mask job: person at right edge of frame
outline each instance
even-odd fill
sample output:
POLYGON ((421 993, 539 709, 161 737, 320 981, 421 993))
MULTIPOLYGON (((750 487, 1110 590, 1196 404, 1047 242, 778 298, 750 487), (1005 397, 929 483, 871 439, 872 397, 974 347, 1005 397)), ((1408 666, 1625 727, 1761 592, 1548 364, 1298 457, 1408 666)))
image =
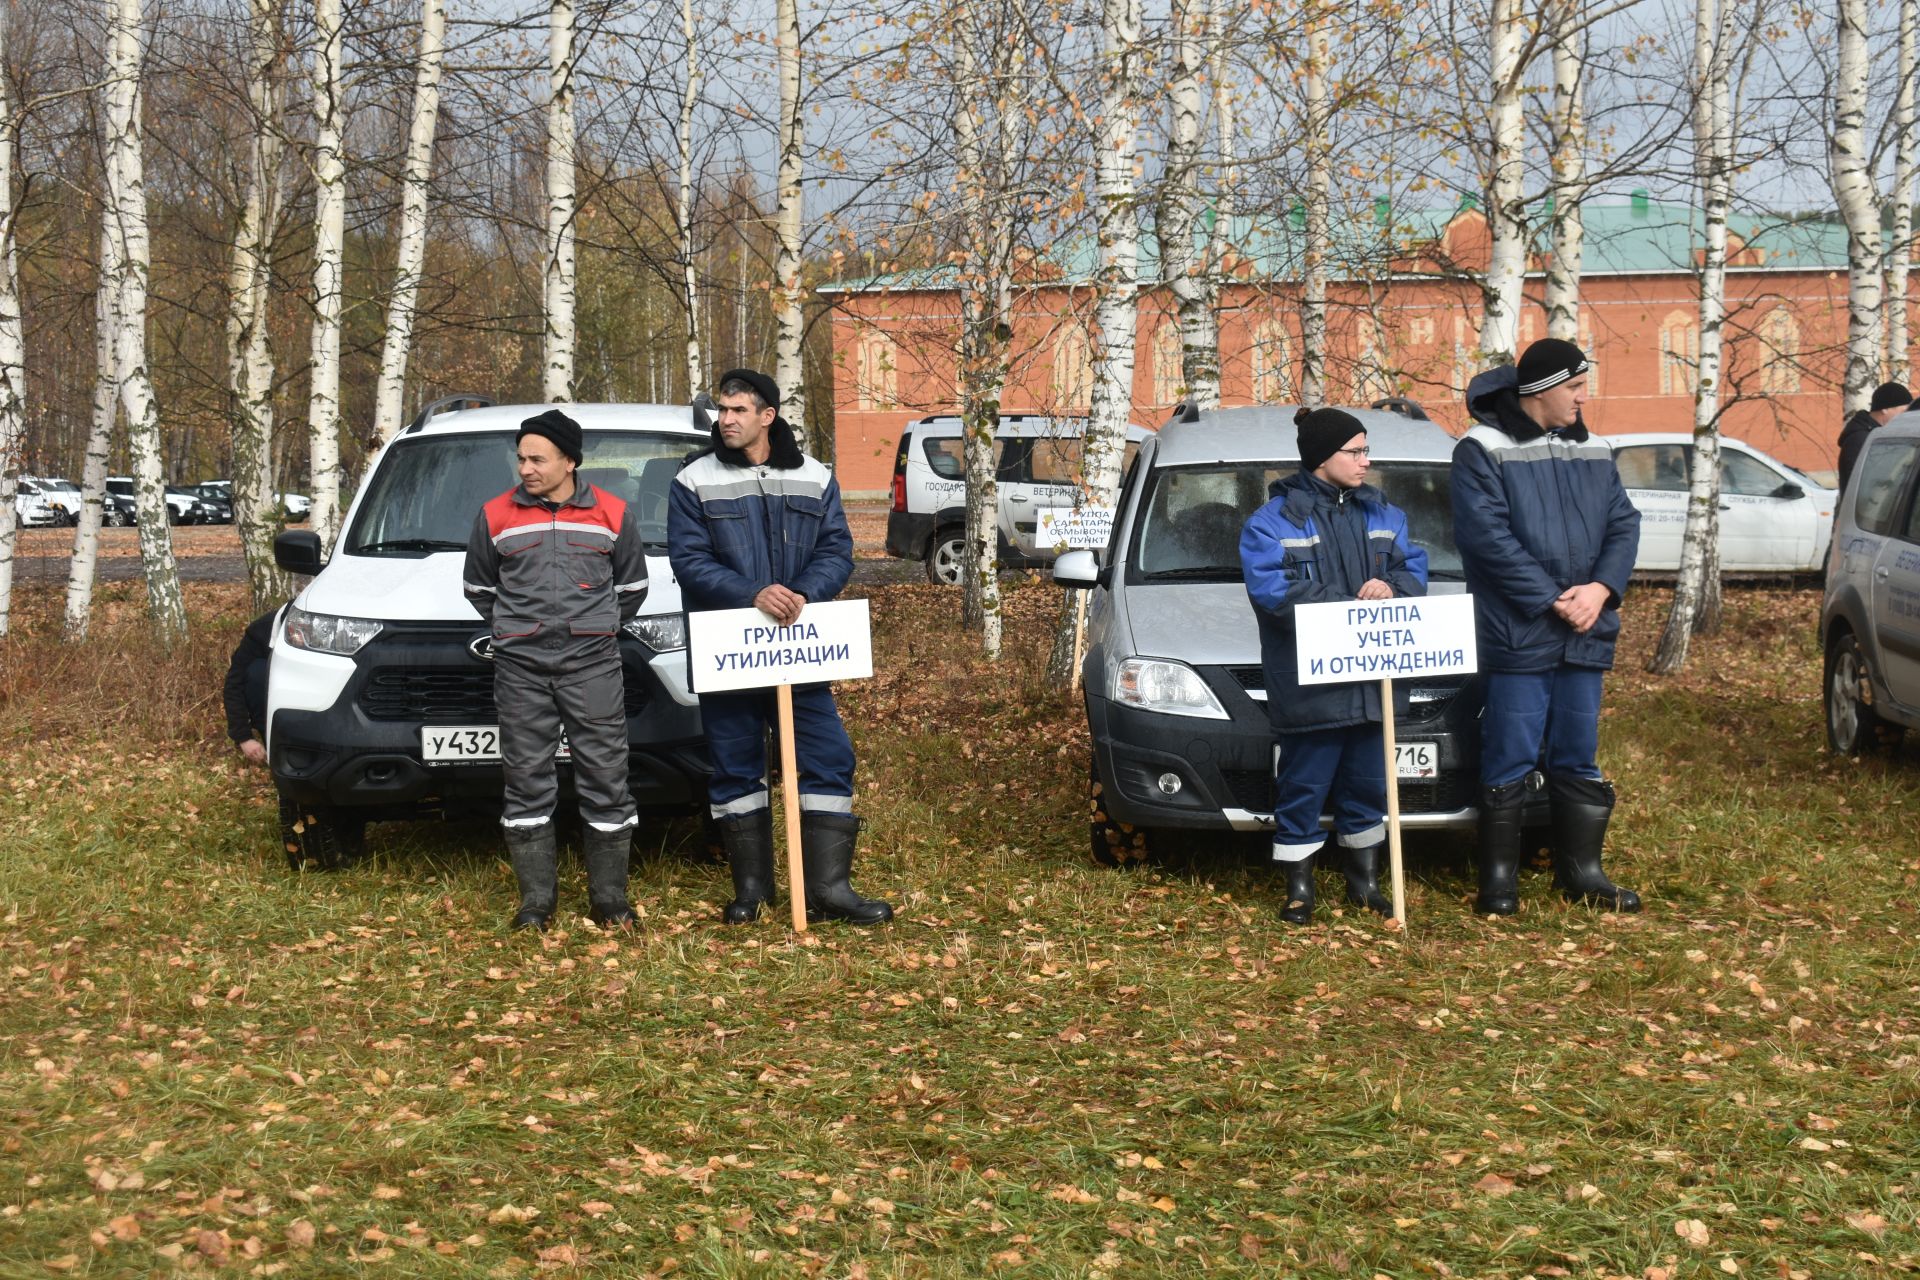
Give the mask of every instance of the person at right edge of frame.
MULTIPOLYGON (((672 485, 668 517, 669 559, 688 611, 756 608, 784 627, 798 623, 807 604, 832 600, 852 576, 852 538, 832 471, 801 451, 791 427, 780 415, 775 381, 758 371, 735 368, 720 378, 711 446, 691 456, 672 485)), ((851 887, 850 871, 861 821, 852 812, 855 756, 828 684, 808 684, 791 689, 807 917, 878 925, 894 918, 888 902, 864 898, 851 887)), ((778 715, 772 689, 699 694, 712 765, 708 800, 730 862, 735 897, 723 910, 726 924, 750 924, 774 898, 774 859, 767 759, 767 731, 778 715)))
MULTIPOLYGON (((1268 710, 1276 744, 1273 861, 1286 869, 1285 922, 1309 924, 1315 904, 1313 861, 1325 838, 1320 827, 1323 809, 1331 807, 1336 842, 1344 850, 1348 900, 1385 916, 1393 913, 1377 884, 1387 799, 1380 689, 1376 680, 1302 686, 1297 679, 1296 605, 1355 600, 1379 601, 1427 594, 1427 554, 1409 539, 1406 515, 1365 481, 1371 462, 1365 426, 1351 414, 1329 407, 1296 413, 1300 470, 1272 482, 1269 501, 1248 518, 1239 541, 1244 580, 1258 620, 1268 710)), ((1408 694, 1396 685, 1394 703, 1404 713, 1408 694)))
POLYGON ((1619 478, 1610 445, 1590 435, 1581 416, 1591 362, 1575 344, 1550 337, 1530 344, 1517 362, 1478 374, 1468 386, 1467 406, 1476 423, 1456 445, 1450 470, 1455 536, 1475 611, 1485 702, 1482 723, 1477 913, 1505 916, 1517 912, 1524 804, 1530 773, 1542 770, 1550 804, 1552 863, 1556 884, 1569 902, 1624 912, 1640 910, 1640 896, 1611 882, 1602 868, 1602 852, 1616 794, 1596 765, 1603 673, 1611 668, 1621 624, 1618 612, 1636 559, 1640 519, 1619 478))

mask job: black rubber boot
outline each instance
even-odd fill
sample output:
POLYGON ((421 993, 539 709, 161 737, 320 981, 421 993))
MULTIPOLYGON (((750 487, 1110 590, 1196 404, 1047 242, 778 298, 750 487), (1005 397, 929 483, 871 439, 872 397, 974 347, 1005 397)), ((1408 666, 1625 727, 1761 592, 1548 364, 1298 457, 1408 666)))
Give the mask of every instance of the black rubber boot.
POLYGON ((1553 837, 1552 863, 1557 884, 1569 902, 1629 913, 1640 911, 1641 901, 1636 892, 1616 886, 1602 871, 1602 847, 1616 798, 1612 785, 1604 780, 1557 774, 1548 777, 1553 837))
POLYGON ((1386 845, 1382 842, 1362 847, 1349 847, 1345 849, 1344 871, 1348 901, 1353 905, 1365 907, 1382 916, 1391 917, 1393 913, 1391 903, 1381 892, 1379 885, 1379 857, 1386 845))
POLYGON ((765 808, 749 813, 715 820, 730 868, 734 887, 734 899, 724 907, 723 920, 729 924, 750 924, 758 918, 760 907, 775 902, 774 859, 771 810, 765 808))
POLYGON ((1287 904, 1281 914, 1283 920, 1289 923, 1303 925, 1310 923, 1315 904, 1315 886, 1313 873, 1315 854, 1302 859, 1281 864, 1285 870, 1287 904))
POLYGON ((609 832, 600 831, 587 824, 583 833, 583 858, 586 864, 589 899, 589 919, 604 929, 629 929, 637 923, 637 918, 630 905, 626 892, 633 832, 631 827, 609 832))
POLYGON ((891 922, 894 911, 886 901, 865 899, 850 886, 850 872, 860 821, 856 816, 808 811, 802 815, 802 845, 807 917, 809 921, 840 920, 866 925, 891 922))
POLYGON ((1524 780, 1483 790, 1479 819, 1478 892, 1475 903, 1476 914, 1510 916, 1518 911, 1518 872, 1521 855, 1523 809, 1526 785, 1524 780))
POLYGON ((554 824, 549 820, 533 827, 502 827, 520 894, 519 907, 511 922, 513 930, 531 928, 544 931, 548 926, 557 906, 557 860, 554 824))

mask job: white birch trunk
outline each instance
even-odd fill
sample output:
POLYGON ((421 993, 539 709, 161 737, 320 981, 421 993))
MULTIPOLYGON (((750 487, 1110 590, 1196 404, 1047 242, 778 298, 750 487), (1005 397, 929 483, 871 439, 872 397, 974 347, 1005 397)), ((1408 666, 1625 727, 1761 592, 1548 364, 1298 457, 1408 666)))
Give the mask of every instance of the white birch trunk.
POLYGON ((1327 402, 1328 353, 1327 280, 1330 251, 1331 157, 1329 135, 1331 112, 1329 84, 1331 56, 1325 16, 1310 18, 1306 32, 1307 53, 1304 80, 1306 119, 1304 146, 1307 168, 1305 200, 1305 238, 1301 313, 1302 345, 1301 404, 1314 408, 1327 402))
POLYGON ((989 126, 989 107, 1000 95, 982 74, 976 46, 984 38, 973 2, 960 0, 949 21, 956 47, 960 106, 955 123, 958 177, 961 187, 965 239, 962 264, 961 405, 965 491, 965 544, 962 604, 963 625, 981 630, 983 655, 997 661, 1002 651, 1002 615, 998 575, 998 507, 994 446, 1005 367, 1006 343, 1000 332, 1010 306, 1010 280, 1002 244, 1009 239, 1003 205, 1006 147, 999 147, 991 164, 985 154, 984 136, 989 126))
POLYGON ((1553 25, 1553 148, 1551 160, 1551 252, 1546 272, 1545 295, 1548 337, 1579 343, 1579 316, 1583 247, 1582 202, 1586 193, 1583 96, 1587 38, 1582 20, 1583 0, 1550 0, 1547 16, 1553 25))
POLYGON ((1212 286, 1214 278, 1204 257, 1195 252, 1195 231, 1202 214, 1203 196, 1200 185, 1201 151, 1206 101, 1200 78, 1209 48, 1209 0, 1173 0, 1171 20, 1173 64, 1169 87, 1172 121, 1156 226, 1163 276, 1174 299, 1181 346, 1182 396, 1207 409, 1219 405, 1220 359, 1212 286))
POLYGON ((798 0, 778 0, 776 8, 779 105, 777 146, 778 158, 775 224, 776 239, 774 315, 776 332, 774 381, 781 398, 781 410, 803 451, 808 447, 803 360, 804 330, 802 268, 803 196, 803 126, 801 108, 802 78, 798 0))
POLYGON ((1208 285, 1211 296, 1211 313, 1217 340, 1220 300, 1227 280, 1226 259, 1232 244, 1232 225, 1236 210, 1237 162, 1236 113, 1227 59, 1237 7, 1229 0, 1213 0, 1209 62, 1215 118, 1218 174, 1215 202, 1215 222, 1209 239, 1207 263, 1208 285))
POLYGON ((1895 119, 1897 132, 1895 168, 1893 180, 1893 222, 1888 257, 1888 374, 1891 380, 1907 385, 1911 376, 1909 324, 1909 279, 1913 242, 1912 215, 1919 139, 1915 133, 1916 99, 1914 79, 1918 71, 1916 45, 1920 32, 1920 0, 1900 0, 1895 119))
POLYGON ((156 634, 169 650, 186 638, 187 621, 170 537, 158 409, 147 365, 145 330, 149 261, 149 243, 142 151, 140 75, 142 61, 140 0, 113 0, 108 35, 109 57, 106 110, 108 141, 106 212, 111 235, 116 238, 116 328, 113 351, 122 407, 125 411, 142 562, 156 634))
POLYGON ((681 264, 683 300, 686 311, 686 356, 690 399, 704 387, 705 379, 699 332, 699 296, 696 273, 693 227, 695 189, 693 179, 693 119, 700 95, 701 75, 694 0, 682 0, 682 23, 686 54, 685 78, 677 138, 679 153, 679 186, 676 216, 678 249, 681 264))
POLYGON ((255 609, 262 610, 286 597, 290 583, 273 561, 271 539, 278 526, 271 451, 274 420, 274 368, 268 328, 273 232, 278 215, 282 182, 280 0, 250 0, 247 89, 251 118, 246 189, 230 267, 227 330, 228 385, 234 426, 232 489, 234 512, 255 609))
POLYGON ((558 403, 572 402, 575 373, 577 274, 575 239, 577 200, 574 88, 576 10, 574 0, 552 0, 550 11, 550 86, 547 145, 547 204, 545 282, 545 339, 543 355, 543 399, 558 403))
MULTIPOLYGON (((1103 0, 1101 26, 1101 112, 1095 146, 1095 200, 1099 261, 1096 271, 1093 379, 1083 461, 1085 502, 1111 507, 1117 495, 1131 409, 1136 352, 1139 239, 1135 161, 1143 60, 1141 0, 1103 0)), ((1049 677, 1057 687, 1071 683, 1077 593, 1069 590, 1049 666, 1049 677)))
POLYGON ((1837 59, 1830 161, 1837 205, 1848 230, 1848 323, 1842 411, 1847 417, 1868 407, 1873 389, 1880 380, 1880 314, 1882 302, 1879 203, 1863 134, 1870 73, 1867 44, 1868 20, 1866 0, 1837 0, 1837 59))
POLYGON ((104 509, 104 491, 111 439, 119 402, 119 380, 113 344, 119 326, 116 282, 119 276, 117 237, 112 234, 110 210, 103 210, 100 243, 100 259, 95 304, 96 377, 93 390, 91 423, 81 475, 82 506, 71 555, 63 631, 65 640, 75 644, 87 639, 104 509))
POLYGON ((344 44, 341 0, 316 0, 316 45, 312 84, 316 130, 314 165, 316 216, 313 277, 316 307, 311 338, 311 385, 308 420, 311 503, 310 528, 319 536, 324 554, 332 548, 340 518, 340 358, 343 294, 345 204, 342 101, 344 44))
POLYGON ((1527 36, 1525 16, 1520 0, 1492 0, 1491 61, 1492 100, 1487 213, 1491 236, 1491 254, 1483 291, 1483 317, 1479 348, 1483 359, 1493 364, 1515 361, 1526 254, 1524 199, 1524 139, 1522 55, 1527 36))
MULTIPOLYGON (((17 515, 15 503, 24 431, 24 342, 16 248, 16 217, 12 181, 19 121, 6 77, 0 74, 0 640, 9 633, 17 515)), ((13 9, 0 9, 0 68, 5 66, 13 9)))
POLYGON ((375 423, 377 441, 385 445, 402 426, 404 394, 426 248, 428 200, 444 54, 446 15, 445 0, 422 0, 420 37, 414 101, 402 179, 401 225, 393 291, 390 299, 376 394, 375 423))

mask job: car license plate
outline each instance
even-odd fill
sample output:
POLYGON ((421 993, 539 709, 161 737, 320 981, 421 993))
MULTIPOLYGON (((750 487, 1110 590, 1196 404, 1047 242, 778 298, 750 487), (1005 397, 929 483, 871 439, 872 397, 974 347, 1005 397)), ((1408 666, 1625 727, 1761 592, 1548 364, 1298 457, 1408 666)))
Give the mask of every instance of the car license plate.
MULTIPOLYGON (((478 726, 423 726, 421 730, 422 754, 424 761, 429 764, 446 763, 494 762, 499 760, 499 728, 493 725, 478 726)), ((570 746, 563 732, 556 755, 558 759, 570 759, 570 746)))
POLYGON ((1395 743, 1396 773, 1400 779, 1430 779, 1437 776, 1438 762, 1437 744, 1430 742, 1395 743))

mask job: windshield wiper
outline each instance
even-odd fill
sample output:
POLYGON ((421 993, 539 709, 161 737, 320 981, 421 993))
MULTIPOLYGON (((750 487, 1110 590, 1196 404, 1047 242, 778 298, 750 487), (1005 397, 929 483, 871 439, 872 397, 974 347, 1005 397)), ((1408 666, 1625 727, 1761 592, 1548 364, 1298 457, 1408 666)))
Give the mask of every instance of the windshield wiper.
POLYGON ((1241 581, 1244 575, 1240 567, 1200 566, 1194 567, 1145 572, 1141 577, 1146 580, 1216 579, 1226 581, 1241 581))
POLYGON ((437 551, 465 551, 467 543, 440 539, 415 537, 385 540, 356 546, 350 549, 357 554, 368 554, 392 551, 432 552, 437 551))

